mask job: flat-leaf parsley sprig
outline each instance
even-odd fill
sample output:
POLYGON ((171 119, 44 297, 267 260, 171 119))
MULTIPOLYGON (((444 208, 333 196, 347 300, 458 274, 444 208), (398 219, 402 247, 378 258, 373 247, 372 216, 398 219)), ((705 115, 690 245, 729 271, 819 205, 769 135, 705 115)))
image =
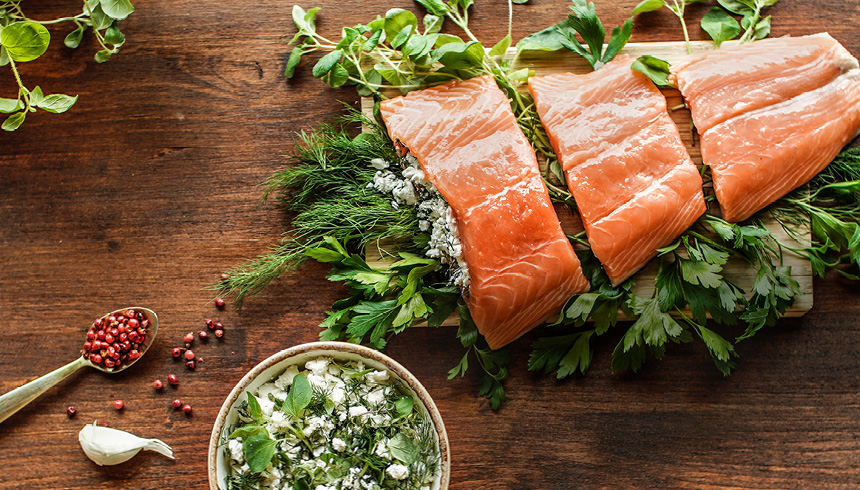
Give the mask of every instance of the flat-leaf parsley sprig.
POLYGON ((125 37, 119 28, 118 22, 125 19, 135 10, 129 0, 85 0, 81 14, 47 21, 39 21, 28 18, 21 7, 22 0, 0 1, 0 66, 10 65, 18 87, 17 98, 0 98, 0 113, 10 114, 2 124, 2 130, 14 131, 22 125, 27 115, 40 109, 53 113, 62 113, 71 108, 77 100, 77 96, 58 94, 45 95, 39 86, 29 89, 25 86, 18 69, 18 64, 38 59, 47 49, 50 42, 50 33, 45 26, 65 22, 72 22, 77 27, 65 37, 64 44, 70 48, 78 48, 87 28, 92 30, 101 48, 95 55, 95 60, 100 63, 107 61, 125 43, 125 37))

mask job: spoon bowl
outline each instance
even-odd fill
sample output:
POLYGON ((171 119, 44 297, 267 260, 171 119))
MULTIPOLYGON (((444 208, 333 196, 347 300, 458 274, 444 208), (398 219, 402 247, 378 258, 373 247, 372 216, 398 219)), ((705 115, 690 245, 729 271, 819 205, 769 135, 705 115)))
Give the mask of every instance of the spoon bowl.
POLYGON ((82 355, 73 361, 39 378, 0 396, 0 424, 54 385, 84 366, 89 366, 109 374, 113 374, 123 371, 138 361, 148 351, 156 336, 158 327, 158 318, 155 312, 150 309, 142 307, 126 307, 112 311, 100 318, 105 319, 112 315, 130 310, 142 311, 150 322, 147 328, 146 337, 138 349, 140 355, 135 359, 126 360, 121 366, 108 368, 94 363, 82 355))
POLYGON ((138 358, 124 362, 121 366, 112 368, 98 365, 82 357, 85 363, 89 366, 109 374, 115 374, 123 371, 140 360, 152 344, 156 336, 158 328, 158 319, 157 315, 153 310, 143 307, 127 307, 112 311, 99 318, 104 320, 113 315, 124 313, 129 310, 142 311, 150 322, 148 328, 145 340, 138 349, 140 355, 138 358))

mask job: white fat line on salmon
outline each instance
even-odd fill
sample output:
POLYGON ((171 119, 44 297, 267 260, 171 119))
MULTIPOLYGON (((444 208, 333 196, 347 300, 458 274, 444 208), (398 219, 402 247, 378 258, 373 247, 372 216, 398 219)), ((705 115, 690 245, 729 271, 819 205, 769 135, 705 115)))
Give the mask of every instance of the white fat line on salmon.
POLYGON ((369 165, 377 171, 368 187, 384 194, 389 194, 394 197, 390 204, 396 209, 404 205, 415 206, 419 230, 429 234, 428 248, 424 253, 426 257, 437 259, 450 267, 450 283, 456 285, 465 290, 470 285, 470 277, 468 267, 462 256, 462 247, 453 212, 451 208, 432 183, 427 180, 416 158, 407 151, 402 158, 399 166, 395 166, 381 158, 373 158, 369 165))

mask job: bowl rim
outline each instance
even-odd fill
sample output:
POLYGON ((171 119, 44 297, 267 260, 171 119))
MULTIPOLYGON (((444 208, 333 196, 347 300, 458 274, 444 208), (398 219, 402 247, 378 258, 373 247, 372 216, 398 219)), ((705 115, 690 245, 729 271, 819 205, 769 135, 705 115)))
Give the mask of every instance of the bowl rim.
POLYGON ((396 374, 418 397, 426 408, 437 433, 439 442, 441 475, 440 479, 439 490, 447 490, 450 482, 450 449, 446 430, 440 413, 429 393, 416 377, 404 367, 392 358, 376 350, 357 344, 333 341, 319 341, 296 345, 282 350, 266 358, 248 371, 234 387, 223 403, 213 426, 208 449, 208 477, 210 490, 220 490, 217 474, 217 452, 221 434, 228 415, 233 405, 244 392, 246 387, 266 370, 293 357, 318 351, 324 351, 354 354, 366 359, 381 363, 396 374))

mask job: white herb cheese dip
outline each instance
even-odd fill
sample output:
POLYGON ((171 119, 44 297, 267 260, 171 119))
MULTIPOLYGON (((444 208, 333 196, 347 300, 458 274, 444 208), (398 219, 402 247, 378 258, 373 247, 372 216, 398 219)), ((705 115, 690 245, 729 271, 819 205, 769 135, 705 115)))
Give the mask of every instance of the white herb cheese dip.
POLYGON ((319 357, 305 362, 303 366, 291 366, 248 394, 246 399, 237 409, 238 419, 224 445, 225 457, 229 462, 228 490, 251 489, 331 490, 428 490, 439 471, 440 456, 433 425, 416 404, 409 389, 386 371, 368 369, 359 361, 335 361, 328 357, 319 357))

